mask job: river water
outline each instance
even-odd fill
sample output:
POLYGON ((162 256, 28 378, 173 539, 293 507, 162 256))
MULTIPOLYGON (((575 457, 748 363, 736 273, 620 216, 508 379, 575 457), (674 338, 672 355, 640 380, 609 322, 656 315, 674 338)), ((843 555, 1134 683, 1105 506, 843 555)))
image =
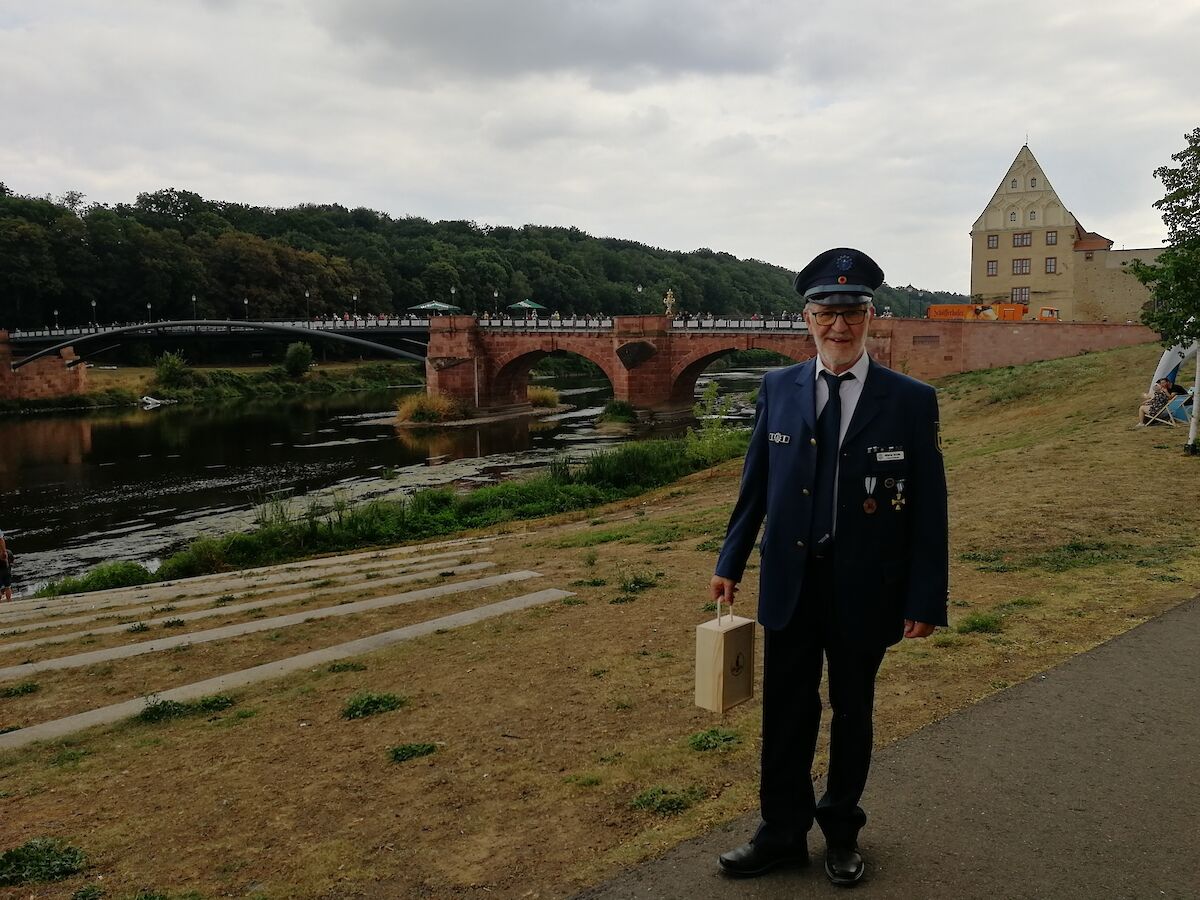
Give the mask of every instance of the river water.
MULTIPOLYGON (((465 487, 498 481, 516 471, 543 466, 564 450, 576 456, 630 438, 598 432, 593 422, 612 395, 608 382, 558 378, 538 380, 555 387, 575 410, 545 419, 522 419, 451 428, 397 429, 393 423, 396 398, 412 389, 331 397, 97 411, 82 414, 0 418, 0 525, 17 557, 13 572, 15 593, 23 596, 47 580, 80 573, 99 562, 130 559, 152 566, 196 537, 251 528, 261 503, 279 497, 326 503, 398 496, 421 488, 452 483, 465 487), (445 464, 429 466, 428 457, 446 456, 445 464)), ((741 370, 713 375, 724 392, 746 393, 755 388, 763 370, 741 370)))

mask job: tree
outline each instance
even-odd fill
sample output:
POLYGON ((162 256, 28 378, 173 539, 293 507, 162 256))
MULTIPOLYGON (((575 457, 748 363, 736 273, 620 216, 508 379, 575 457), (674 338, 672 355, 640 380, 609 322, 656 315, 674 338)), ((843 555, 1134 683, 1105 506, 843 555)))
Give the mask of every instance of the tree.
MULTIPOLYGON (((1134 276, 1151 289, 1152 301, 1143 314, 1143 322, 1158 331, 1167 345, 1187 344, 1200 339, 1200 127, 1185 136, 1187 148, 1171 156, 1179 167, 1161 166, 1152 173, 1165 185, 1166 195, 1153 205, 1161 211, 1168 230, 1168 245, 1151 265, 1136 259, 1130 268, 1134 276)), ((1193 416, 1184 452, 1195 455, 1200 451, 1197 444, 1197 417, 1193 416)), ((1196 380, 1200 387, 1200 370, 1196 380)))
POLYGON ((284 361, 284 367, 290 378, 298 379, 308 372, 313 359, 313 352, 311 346, 303 341, 289 344, 286 351, 284 361))
POLYGON ((1136 259, 1130 267, 1131 273, 1150 289, 1152 302, 1142 315, 1143 322, 1159 332, 1166 344, 1188 343, 1200 338, 1200 127, 1185 136, 1187 147, 1172 156, 1179 167, 1161 166, 1152 173, 1164 184, 1167 194, 1153 205, 1161 211, 1168 230, 1168 245, 1152 264, 1136 259))

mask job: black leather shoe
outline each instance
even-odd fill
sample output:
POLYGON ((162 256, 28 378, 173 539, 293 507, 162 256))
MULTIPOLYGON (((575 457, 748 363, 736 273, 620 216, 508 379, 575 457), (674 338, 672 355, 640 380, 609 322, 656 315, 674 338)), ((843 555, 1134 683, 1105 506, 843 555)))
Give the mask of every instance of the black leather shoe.
POLYGON ((847 847, 829 847, 826 854, 825 869, 828 878, 834 885, 843 886, 851 886, 857 883, 862 878, 865 871, 865 863, 857 848, 852 845, 847 847))
POLYGON ((760 876, 780 866, 790 864, 800 866, 809 864, 809 857, 806 840, 793 843, 767 843, 757 844, 752 841, 720 855, 718 861, 720 870, 728 876, 747 878, 760 876))

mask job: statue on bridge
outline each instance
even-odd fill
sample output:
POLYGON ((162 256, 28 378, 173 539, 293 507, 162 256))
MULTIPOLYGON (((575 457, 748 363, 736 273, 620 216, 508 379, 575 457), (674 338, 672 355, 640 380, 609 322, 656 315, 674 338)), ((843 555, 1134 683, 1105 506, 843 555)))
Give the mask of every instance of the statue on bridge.
POLYGON ((676 299, 672 289, 669 288, 663 300, 666 315, 670 316, 674 316, 676 311, 676 299))

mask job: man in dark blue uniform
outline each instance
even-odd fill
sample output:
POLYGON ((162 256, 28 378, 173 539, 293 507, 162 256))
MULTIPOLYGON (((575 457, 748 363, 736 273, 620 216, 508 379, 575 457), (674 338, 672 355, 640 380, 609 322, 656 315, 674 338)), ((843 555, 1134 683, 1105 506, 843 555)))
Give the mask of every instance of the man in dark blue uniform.
POLYGON ((902 638, 924 638, 946 622, 948 575, 948 515, 936 396, 934 388, 877 364, 865 351, 873 294, 885 277, 876 263, 860 251, 840 247, 819 255, 795 277, 795 289, 806 298, 804 317, 819 353, 816 359, 768 373, 762 381, 739 493, 711 584, 712 598, 731 602, 763 522, 758 618, 765 629, 760 827, 750 842, 719 856, 720 869, 730 876, 756 877, 782 864, 808 862, 807 833, 815 820, 826 836, 826 874, 835 885, 854 885, 866 871, 856 838, 867 817, 859 805, 870 763, 875 678, 887 647, 902 638), (810 775, 821 714, 819 686, 825 664, 832 715, 826 790, 818 803, 810 775))

